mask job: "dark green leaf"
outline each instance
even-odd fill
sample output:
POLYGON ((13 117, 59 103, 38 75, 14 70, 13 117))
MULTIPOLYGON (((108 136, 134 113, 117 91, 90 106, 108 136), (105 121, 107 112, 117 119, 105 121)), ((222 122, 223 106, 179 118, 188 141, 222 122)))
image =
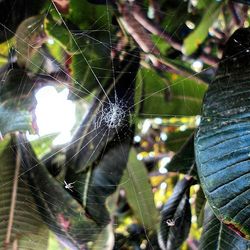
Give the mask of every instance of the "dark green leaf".
POLYGON ((189 189, 193 182, 193 179, 184 178, 183 180, 179 181, 176 185, 174 189, 173 194, 164 206, 161 212, 161 221, 159 234, 158 239, 159 237, 159 244, 163 250, 173 250, 178 249, 187 237, 188 236, 191 224, 191 210, 189 200, 189 189))
POLYGON ((92 4, 85 0, 81 1, 75 0, 71 0, 70 3, 70 11, 69 20, 83 30, 95 30, 105 30, 106 28, 106 32, 110 31, 111 13, 108 12, 109 10, 106 5, 106 4, 102 6, 98 5, 98 6, 92 4))
POLYGON ((231 37, 228 41, 215 80, 211 83, 204 99, 202 119, 195 139, 195 150, 198 173, 200 178, 202 187, 210 205, 217 217, 243 236, 250 239, 250 209, 249 205, 250 195, 250 162, 249 158, 250 142, 250 100, 249 96, 250 90, 249 64, 250 60, 250 55, 248 52, 250 33, 250 29, 238 29, 231 37))
POLYGON ((51 176, 45 167, 39 163, 30 145, 21 134, 17 137, 18 147, 21 153, 22 162, 22 166, 29 181, 32 193, 41 216, 50 229, 57 235, 61 242, 72 249, 85 249, 87 242, 95 240, 102 229, 101 227, 97 226, 95 222, 86 217, 83 207, 63 188, 63 184, 60 183, 51 176))
POLYGON ((0 197, 1 202, 0 205, 0 249, 12 249, 16 248, 21 249, 36 249, 47 250, 47 244, 48 230, 41 220, 27 182, 23 175, 20 165, 21 162, 20 153, 16 152, 13 141, 6 138, 0 145, 0 184, 1 188, 0 197))
POLYGON ((248 0, 232 0, 232 1, 241 3, 245 4, 250 5, 250 1, 248 0))
POLYGON ((109 212, 106 207, 106 198, 114 193, 120 181, 127 163, 128 155, 132 139, 133 134, 131 131, 130 136, 127 134, 124 136, 119 138, 120 141, 107 145, 105 149, 99 157, 102 159, 98 159, 98 163, 96 163, 86 171, 78 174, 74 174, 72 169, 69 169, 66 175, 66 182, 72 182, 76 181, 74 190, 76 190, 74 194, 83 205, 85 208, 87 213, 100 225, 107 225, 110 221, 109 212))
POLYGON ((171 160, 170 163, 167 164, 166 167, 170 172, 178 172, 187 174, 189 172, 195 161, 194 158, 194 134, 191 134, 191 135, 188 139, 183 145, 180 149, 174 156, 171 160))
POLYGON ((191 128, 183 131, 175 131, 168 134, 168 137, 166 141, 166 145, 171 151, 175 151, 176 152, 180 151, 182 147, 187 141, 193 133, 194 131, 195 130, 191 128))
POLYGON ((0 3, 0 43, 1 43, 7 40, 13 36, 14 36, 16 30, 18 26, 24 19, 29 17, 35 15, 39 14, 39 10, 41 9, 45 2, 45 0, 42 0, 34 2, 33 0, 23 0, 13 1, 5 0, 1 0, 0 3))
POLYGON ((195 204, 195 210, 197 218, 197 223, 198 227, 202 227, 204 218, 204 210, 206 202, 206 198, 203 191, 201 187, 200 187, 196 195, 195 204))
POLYGON ((246 240, 238 235, 217 219, 212 210, 209 206, 206 206, 205 213, 205 219, 203 227, 203 231, 200 242, 199 249, 202 250, 248 250, 250 247, 250 242, 246 240))
POLYGON ((125 191, 127 200, 135 215, 135 216, 142 225, 148 229, 156 229, 158 217, 158 213, 155 206, 154 202, 154 198, 151 185, 150 185, 147 171, 144 164, 140 161, 137 160, 136 156, 136 152, 133 148, 130 152, 127 169, 125 171, 120 185, 125 191))

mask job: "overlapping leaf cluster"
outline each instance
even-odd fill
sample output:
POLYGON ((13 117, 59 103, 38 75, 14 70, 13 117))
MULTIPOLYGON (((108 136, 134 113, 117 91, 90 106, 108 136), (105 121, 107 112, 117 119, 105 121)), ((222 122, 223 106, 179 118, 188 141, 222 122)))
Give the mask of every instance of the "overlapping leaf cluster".
POLYGON ((249 207, 249 168, 249 97, 250 83, 249 69, 250 29, 240 29, 232 35, 237 28, 249 25, 248 1, 184 1, 180 0, 142 1, 72 1, 43 0, 38 3, 28 0, 15 1, 10 7, 10 1, 2 0, 0 4, 0 145, 0 184, 2 191, 0 197, 0 249, 52 249, 49 239, 49 230, 55 234, 59 243, 70 249, 165 249, 170 250, 188 247, 192 249, 249 249, 250 212, 249 207), (52 148, 49 141, 39 140, 31 145, 26 138, 26 132, 38 133, 34 111, 36 106, 35 91, 46 85, 52 85, 58 88, 66 87, 70 88, 70 98, 76 102, 84 98, 91 100, 90 108, 81 120, 70 142, 62 148, 52 148), (47 154, 40 156, 42 145, 46 145, 47 154), (201 113, 201 122, 197 131, 198 117, 201 113), (69 183, 73 184, 72 190, 64 187, 69 183), (197 63, 207 70, 194 68, 197 63), (199 227, 203 227, 201 238, 200 233, 199 227), (133 139, 136 134, 139 141, 133 139), (150 127, 145 131, 145 124, 150 127))

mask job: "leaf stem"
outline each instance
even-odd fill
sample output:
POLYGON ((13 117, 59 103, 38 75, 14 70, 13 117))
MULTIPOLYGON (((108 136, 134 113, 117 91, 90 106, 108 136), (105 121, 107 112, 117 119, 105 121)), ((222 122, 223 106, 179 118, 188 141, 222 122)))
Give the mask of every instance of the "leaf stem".
POLYGON ((5 244, 6 246, 10 243, 11 233, 14 222, 14 215, 16 204, 17 191, 18 183, 18 177, 19 175, 21 162, 20 151, 21 150, 17 149, 16 158, 16 162, 14 178, 13 187, 12 191, 11 204, 9 216, 8 226, 5 240, 5 244))

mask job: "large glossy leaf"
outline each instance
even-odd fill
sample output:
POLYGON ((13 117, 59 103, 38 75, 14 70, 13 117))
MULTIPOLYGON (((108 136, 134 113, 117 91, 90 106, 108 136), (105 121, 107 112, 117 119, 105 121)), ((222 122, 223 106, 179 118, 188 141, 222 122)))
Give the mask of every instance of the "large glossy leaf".
POLYGON ((188 36, 184 41, 183 52, 187 55, 189 55, 195 52, 198 48, 204 41, 208 35, 208 32, 210 27, 217 18, 220 12, 221 8, 222 5, 224 1, 210 1, 210 2, 209 6, 205 9, 205 13, 203 16, 201 21, 196 29, 190 34, 188 36))
POLYGON ((21 176, 22 174, 20 153, 16 151, 13 141, 6 138, 0 145, 0 185, 1 189, 0 196, 0 249, 39 249, 43 250, 47 249, 48 228, 43 223, 40 217, 26 179, 21 176))
POLYGON ((161 249, 166 250, 173 250, 178 249, 187 237, 188 236, 191 224, 191 210, 189 200, 189 189, 193 182, 192 177, 191 179, 187 177, 177 183, 174 189, 173 194, 164 206, 161 212, 161 221, 159 233, 158 238, 161 249))
POLYGON ((86 249, 86 245, 88 242, 96 239, 101 231, 102 227, 97 226, 95 222, 86 217, 83 207, 63 188, 63 184, 60 183, 52 177, 44 166, 40 164, 32 150, 31 146, 22 135, 17 136, 18 147, 21 153, 22 165, 24 172, 28 179, 33 196, 40 214, 43 220, 47 225, 57 236, 61 243, 73 249, 86 249))
POLYGON ((156 228, 158 217, 158 213, 155 206, 152 188, 149 182, 148 173, 143 163, 137 160, 136 155, 137 155, 135 150, 131 149, 129 157, 127 169, 125 171, 122 180, 121 179, 120 187, 124 189, 126 193, 126 198, 136 217, 141 224, 149 230, 155 230, 156 228))
POLYGON ((250 57, 248 49, 249 47, 250 29, 238 29, 232 36, 227 43, 215 80, 211 83, 204 99, 202 119, 195 139, 195 150, 198 172, 204 192, 216 216, 226 224, 248 239, 250 238, 250 209, 249 205, 250 195, 250 162, 249 158, 250 142, 250 100, 249 98, 250 88, 249 65, 250 57))
POLYGON ((200 241, 199 250, 249 250, 250 246, 250 242, 246 240, 238 235, 217 219, 212 210, 209 206, 206 206, 205 213, 205 220, 203 226, 203 232, 200 241))
POLYGON ((192 79, 182 77, 175 74, 167 74, 159 75, 156 71, 149 69, 141 68, 138 74, 137 86, 143 85, 143 95, 138 105, 141 105, 140 114, 143 117, 147 116, 150 117, 154 116, 158 117, 166 114, 171 116, 178 115, 195 115, 199 114, 203 96, 206 89, 206 85, 198 83, 192 79))
POLYGON ((34 106, 34 100, 32 95, 34 90, 32 81, 29 77, 24 70, 20 69, 14 65, 13 69, 12 67, 11 67, 0 75, 0 78, 2 82, 0 86, 0 131, 2 135, 4 135, 9 132, 15 131, 19 131, 32 130, 32 115, 31 111, 34 106))

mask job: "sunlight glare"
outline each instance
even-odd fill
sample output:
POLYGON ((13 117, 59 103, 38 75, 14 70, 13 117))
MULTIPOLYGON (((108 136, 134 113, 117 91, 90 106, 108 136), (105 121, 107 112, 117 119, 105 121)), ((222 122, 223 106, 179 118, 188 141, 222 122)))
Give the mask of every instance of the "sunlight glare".
POLYGON ((71 130, 76 122, 75 111, 75 104, 71 101, 67 99, 69 92, 70 91, 66 88, 59 93, 53 86, 47 86, 40 89, 36 94, 37 104, 35 112, 40 136, 46 135, 54 133, 60 133, 58 137, 55 139, 54 144, 61 144, 65 143, 69 141, 71 137, 71 130))

